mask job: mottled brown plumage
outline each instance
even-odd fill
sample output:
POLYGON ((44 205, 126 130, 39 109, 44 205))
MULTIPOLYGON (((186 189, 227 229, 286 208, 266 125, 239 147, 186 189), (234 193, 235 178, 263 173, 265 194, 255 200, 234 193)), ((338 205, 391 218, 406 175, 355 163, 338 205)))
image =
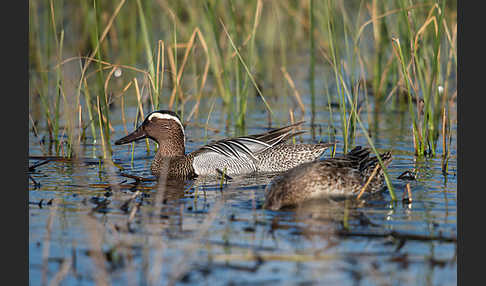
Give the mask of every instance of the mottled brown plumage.
MULTIPOLYGON (((343 156, 325 159, 320 161, 311 162, 302 164, 281 174, 277 177, 268 185, 266 190, 264 208, 277 210, 285 206, 297 205, 301 203, 312 199, 326 197, 344 197, 357 195, 372 174, 378 161, 377 157, 370 157, 370 150, 367 148, 362 148, 358 146, 343 156)), ((369 194, 382 190, 384 186, 384 177, 382 168, 378 166, 378 170, 371 180, 365 191, 369 194)), ((392 159, 390 151, 380 155, 385 166, 389 165, 392 159)))

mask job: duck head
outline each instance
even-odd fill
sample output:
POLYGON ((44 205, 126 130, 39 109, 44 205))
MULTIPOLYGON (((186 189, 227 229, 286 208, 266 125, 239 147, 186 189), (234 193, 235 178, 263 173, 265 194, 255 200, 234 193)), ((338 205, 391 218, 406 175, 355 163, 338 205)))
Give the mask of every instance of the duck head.
POLYGON ((172 156, 184 155, 185 151, 185 139, 184 128, 179 117, 175 112, 167 110, 159 110, 159 111, 150 112, 139 127, 131 133, 115 142, 115 145, 121 145, 140 140, 145 138, 149 138, 157 142, 159 146, 158 151, 161 155, 172 156))

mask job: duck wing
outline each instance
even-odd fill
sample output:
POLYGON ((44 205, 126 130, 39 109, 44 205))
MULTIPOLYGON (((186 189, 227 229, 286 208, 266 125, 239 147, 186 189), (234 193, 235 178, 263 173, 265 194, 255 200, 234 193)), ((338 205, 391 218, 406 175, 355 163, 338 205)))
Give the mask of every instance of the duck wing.
POLYGON ((263 133, 245 136, 235 138, 223 139, 204 146, 201 149, 215 152, 224 156, 234 158, 240 158, 243 156, 249 157, 256 160, 255 155, 284 142, 293 137, 305 132, 303 131, 293 132, 294 128, 305 122, 303 121, 290 125, 263 133))

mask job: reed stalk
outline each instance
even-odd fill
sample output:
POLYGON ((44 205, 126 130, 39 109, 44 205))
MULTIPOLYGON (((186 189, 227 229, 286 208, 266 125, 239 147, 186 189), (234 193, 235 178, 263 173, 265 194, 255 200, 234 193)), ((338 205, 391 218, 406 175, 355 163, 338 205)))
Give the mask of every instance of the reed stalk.
POLYGON ((336 84, 336 93, 338 97, 339 101, 342 129, 342 134, 344 143, 343 152, 346 153, 349 147, 349 136, 347 120, 348 121, 347 115, 345 93, 343 89, 342 82, 343 84, 341 72, 342 68, 340 61, 341 61, 336 45, 335 23, 333 13, 332 14, 333 7, 331 3, 333 1, 327 1, 325 7, 325 13, 327 21, 325 24, 327 32, 329 47, 330 56, 330 60, 333 71, 336 84))
MULTIPOLYGON (((56 69, 56 95, 54 109, 54 117, 53 136, 55 144, 56 155, 59 155, 59 149, 61 142, 59 139, 59 133, 60 109, 60 105, 61 95, 63 91, 62 73, 59 66, 56 69)), ((60 39, 57 38, 57 29, 55 11, 53 1, 51 0, 49 5, 50 11, 50 21, 54 35, 56 49, 56 53, 57 61, 60 62, 62 57, 62 38, 60 39)))
MULTIPOLYGON (((140 115, 141 120, 143 120, 145 117, 142 105, 141 99, 141 95, 137 79, 135 77, 133 80, 136 93, 137 100, 138 106, 138 111, 140 115)), ((150 146, 149 139, 147 138, 145 139, 146 145, 147 154, 150 154, 150 146)), ((136 120, 135 123, 137 122, 136 120)))
POLYGON ((245 69, 253 85, 257 91, 266 107, 267 111, 271 114, 273 114, 273 112, 269 105, 265 99, 260 89, 256 83, 254 78, 248 67, 242 57, 235 45, 224 24, 220 18, 220 21, 225 33, 229 40, 238 57, 238 58, 245 69))
MULTIPOLYGON (((311 95, 311 117, 314 118, 315 116, 316 103, 315 100, 315 63, 316 59, 315 52, 315 42, 316 42, 314 34, 315 28, 315 9, 314 0, 310 0, 309 4, 309 8, 310 28, 309 33, 310 55, 309 78, 310 91, 311 95)), ((304 113, 304 109, 303 110, 304 113)))
MULTIPOLYGON (((145 50, 146 60, 150 78, 152 82, 156 79, 159 71, 158 68, 158 62, 154 63, 150 37, 148 31, 145 14, 145 10, 143 8, 140 0, 136 0, 138 10, 137 8, 140 21, 140 25, 143 42, 145 50)), ((158 110, 159 104, 159 99, 160 91, 158 87, 158 80, 155 80, 155 82, 152 86, 152 100, 154 105, 158 110)), ((178 33, 174 33, 175 36, 178 33)), ((147 11, 151 10, 149 8, 147 11)))
POLYGON ((220 95, 224 103, 229 105, 231 97, 231 92, 229 86, 229 81, 226 76, 224 64, 223 54, 218 35, 218 23, 217 18, 215 14, 216 13, 214 5, 212 2, 204 2, 203 7, 203 13, 205 21, 202 21, 203 33, 209 37, 208 40, 209 52, 212 72, 215 79, 217 88, 220 95))

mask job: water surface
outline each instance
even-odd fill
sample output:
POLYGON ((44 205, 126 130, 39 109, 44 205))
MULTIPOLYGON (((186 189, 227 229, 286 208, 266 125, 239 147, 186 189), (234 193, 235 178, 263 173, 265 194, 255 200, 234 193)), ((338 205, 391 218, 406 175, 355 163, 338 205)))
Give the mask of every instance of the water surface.
MULTIPOLYGON (((353 285, 455 285, 457 280, 456 242, 457 192, 455 137, 452 142, 448 173, 442 173, 442 157, 418 159, 414 156, 409 117, 402 110, 393 110, 377 114, 362 113, 362 118, 374 118, 373 124, 379 128, 371 134, 379 151, 392 150, 394 159, 388 170, 399 201, 392 202, 388 192, 359 204, 349 204, 345 202, 316 202, 297 209, 270 211, 262 209, 264 190, 273 175, 244 176, 225 181, 200 179, 174 183, 158 188, 154 182, 143 182, 135 186, 133 179, 123 177, 121 173, 151 178, 149 169, 156 145, 152 143, 148 152, 145 141, 113 147, 113 160, 119 167, 102 164, 97 158, 102 152, 99 143, 88 139, 80 151, 81 157, 91 159, 73 162, 53 161, 38 167, 30 175, 40 186, 29 183, 29 277, 31 284, 38 285, 41 280, 52 281, 58 274, 63 278, 62 285, 88 285, 105 280, 117 285, 200 283, 204 285, 302 284, 353 285), (407 181, 396 179, 401 173, 414 169, 418 170, 417 181, 407 181), (406 183, 410 183, 413 199, 411 203, 401 202, 406 183), (69 271, 62 275, 62 268, 70 266, 69 271)), ((228 125, 228 111, 211 108, 212 100, 204 100, 200 108, 201 116, 193 117, 186 125, 187 153, 210 141, 236 135, 238 131, 228 125)), ((297 142, 309 143, 337 139, 337 154, 344 150, 340 130, 334 136, 330 126, 340 129, 340 119, 336 109, 330 117, 326 97, 317 97, 313 119, 309 112, 297 118, 307 120, 303 128, 310 131, 297 138, 297 142)), ((259 98, 250 98, 245 133, 259 133, 288 123, 288 113, 280 111, 271 123, 259 98)), ((121 108, 115 108, 110 115, 114 130, 111 135, 111 143, 125 135, 121 108)), ((40 143, 43 133, 36 137, 31 131, 29 143, 30 156, 45 155, 46 146, 40 143)), ((285 110, 291 99, 269 97, 269 103, 276 110, 285 110)), ((137 106, 127 106, 125 110, 128 131, 133 129, 137 106)), ((367 145, 366 139, 358 133, 354 145, 367 145)), ((43 161, 31 159, 30 165, 43 161)), ((305 104, 311 99, 305 96, 305 104)))

